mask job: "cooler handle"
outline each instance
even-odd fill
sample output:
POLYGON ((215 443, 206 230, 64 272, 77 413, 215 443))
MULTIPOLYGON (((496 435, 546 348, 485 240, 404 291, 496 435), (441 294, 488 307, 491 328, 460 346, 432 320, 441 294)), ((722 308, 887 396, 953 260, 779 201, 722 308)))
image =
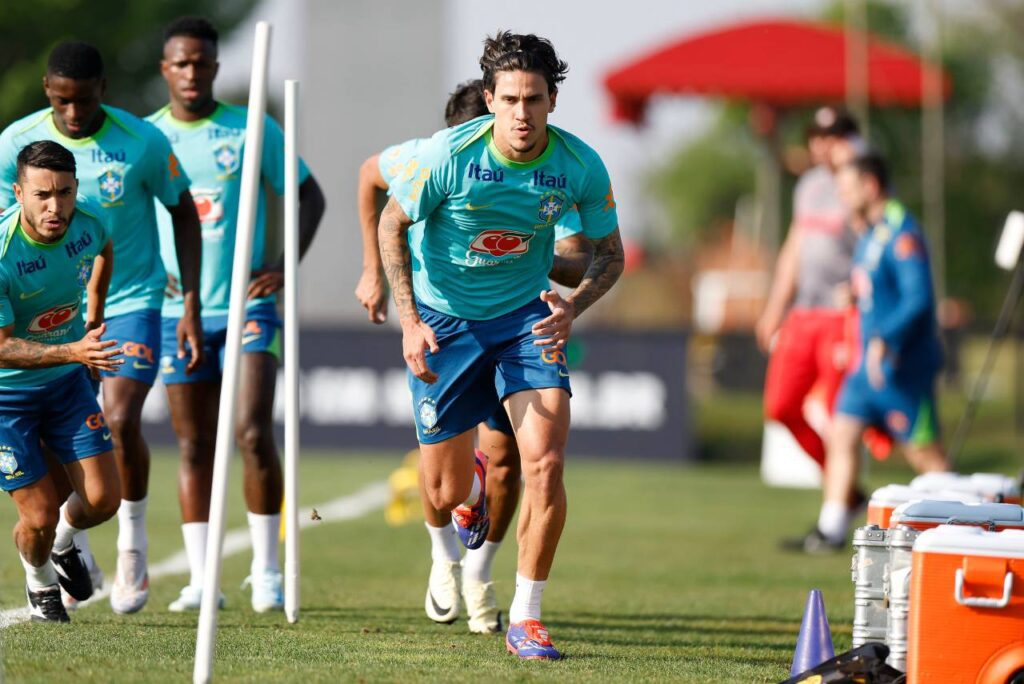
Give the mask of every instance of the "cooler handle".
POLYGON ((994 520, 975 521, 960 519, 953 517, 947 520, 945 524, 950 525, 977 526, 982 527, 991 532, 996 531, 997 526, 994 520))
POLYGON ((1012 571, 1006 573, 1003 585, 1003 594, 1001 598, 978 597, 970 597, 964 596, 963 590, 964 580, 964 572, 962 568, 957 568, 955 578, 955 599, 958 604, 966 606, 986 608, 1004 608, 1009 604, 1012 591, 1013 581, 1013 575, 1012 571))

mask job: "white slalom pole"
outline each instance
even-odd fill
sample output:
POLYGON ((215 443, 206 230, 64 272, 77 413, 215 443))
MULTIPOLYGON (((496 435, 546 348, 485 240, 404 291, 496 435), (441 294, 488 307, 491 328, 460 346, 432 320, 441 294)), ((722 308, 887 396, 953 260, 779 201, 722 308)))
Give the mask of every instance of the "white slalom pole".
POLYGON ((290 624, 298 621, 300 586, 298 475, 299 443, 299 356, 298 325, 299 209, 298 146, 298 121, 297 116, 299 81, 285 80, 284 136, 285 170, 284 221, 284 289, 285 311, 284 324, 285 468, 284 472, 285 496, 285 615, 290 624))
POLYGON ((266 105, 267 75, 271 27, 269 23, 262 21, 256 24, 246 129, 242 166, 241 185, 230 296, 222 387, 219 410, 206 556, 194 667, 194 683, 203 684, 211 680, 218 613, 218 602, 222 561, 221 555, 225 530, 225 503, 229 467, 235 446, 234 437, 242 330, 245 320, 246 296, 251 274, 252 246, 257 207, 266 105))

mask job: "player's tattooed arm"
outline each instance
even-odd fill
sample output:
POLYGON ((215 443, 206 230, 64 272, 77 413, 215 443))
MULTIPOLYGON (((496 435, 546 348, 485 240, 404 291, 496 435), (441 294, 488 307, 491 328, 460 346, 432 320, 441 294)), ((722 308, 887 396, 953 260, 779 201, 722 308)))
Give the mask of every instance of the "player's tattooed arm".
POLYGON ((574 288, 579 286, 592 261, 594 249, 592 243, 581 234, 576 234, 557 241, 555 245, 555 254, 552 268, 548 275, 550 279, 561 285, 574 288))
POLYGON ((0 367, 4 368, 27 369, 51 367, 71 363, 80 363, 90 368, 115 372, 123 362, 123 357, 116 359, 112 358, 122 353, 120 349, 110 349, 118 343, 113 340, 100 340, 106 328, 103 324, 87 333, 82 339, 71 343, 51 345, 31 341, 13 336, 14 324, 0 328, 0 367))
POLYGON ((624 267, 624 251, 619 230, 617 227, 613 232, 601 239, 594 241, 594 256, 579 285, 567 299, 573 306, 576 318, 610 290, 621 274, 624 267))
POLYGON ((87 331, 98 327, 104 321, 105 303, 113 271, 112 242, 108 240, 103 249, 94 259, 92 275, 87 286, 87 310, 85 322, 87 331))

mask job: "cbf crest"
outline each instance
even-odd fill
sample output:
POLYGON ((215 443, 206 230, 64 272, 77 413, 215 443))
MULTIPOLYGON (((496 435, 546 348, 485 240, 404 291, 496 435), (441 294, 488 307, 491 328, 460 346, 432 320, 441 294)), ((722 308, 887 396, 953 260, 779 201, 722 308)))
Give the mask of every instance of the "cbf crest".
POLYGON ((549 225, 555 222, 562 214, 565 205, 565 201, 559 194, 552 192, 543 194, 539 203, 538 220, 545 225, 549 225))
POLYGON ((98 178, 99 193, 104 205, 108 206, 118 203, 123 198, 125 187, 124 171, 116 167, 108 167, 102 172, 98 178))
POLYGON ((94 259, 90 257, 83 257, 78 263, 76 267, 76 272, 77 282, 80 287, 86 287, 88 284, 91 278, 93 270, 94 259))
POLYGON ((5 445, 0 445, 0 473, 3 473, 9 479, 20 475, 19 466, 12 447, 5 445))
POLYGON ((224 142, 215 147, 213 151, 214 159, 218 169, 223 176, 229 176, 238 172, 241 161, 241 156, 238 149, 229 142, 224 142))

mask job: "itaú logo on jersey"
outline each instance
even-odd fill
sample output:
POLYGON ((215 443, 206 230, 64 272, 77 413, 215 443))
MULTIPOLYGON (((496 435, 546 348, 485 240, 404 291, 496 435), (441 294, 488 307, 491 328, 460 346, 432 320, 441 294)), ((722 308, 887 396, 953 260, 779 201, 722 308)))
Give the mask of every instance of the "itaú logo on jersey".
POLYGON ((67 323, 75 317, 79 309, 79 302, 76 301, 71 303, 59 305, 45 311, 35 316, 29 324, 27 330, 29 333, 38 334, 46 333, 67 323))
POLYGON ((525 254, 528 250, 529 242, 535 235, 506 230, 493 229, 482 232, 470 243, 470 250, 476 252, 487 254, 492 256, 499 257, 511 254, 516 255, 525 254))

